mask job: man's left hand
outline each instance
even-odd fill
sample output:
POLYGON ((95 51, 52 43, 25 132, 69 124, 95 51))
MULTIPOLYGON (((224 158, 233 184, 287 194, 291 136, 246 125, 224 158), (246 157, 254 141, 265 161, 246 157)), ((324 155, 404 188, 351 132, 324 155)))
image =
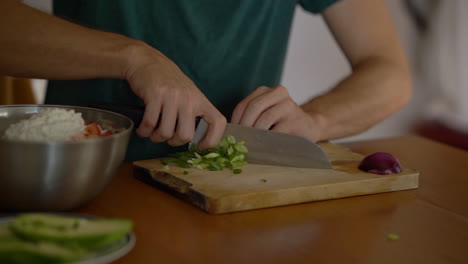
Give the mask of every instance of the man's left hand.
POLYGON ((238 104, 234 110, 231 120, 231 123, 263 129, 286 133, 304 137, 309 140, 315 142, 320 138, 320 129, 315 119, 310 115, 305 112, 293 101, 285 87, 280 85, 273 88, 265 86, 260 86, 253 92, 238 104))

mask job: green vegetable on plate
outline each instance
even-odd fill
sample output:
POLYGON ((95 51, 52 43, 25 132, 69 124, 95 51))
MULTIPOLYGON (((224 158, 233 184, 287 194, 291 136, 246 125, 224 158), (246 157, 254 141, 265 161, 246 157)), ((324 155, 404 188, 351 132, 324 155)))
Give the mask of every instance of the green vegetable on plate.
POLYGON ((107 247, 120 240, 132 230, 133 225, 132 221, 125 219, 91 219, 78 217, 36 213, 27 213, 25 214, 20 214, 7 224, 0 225, 0 263, 18 264, 29 263, 67 263, 81 259, 92 251, 107 247))
POLYGON ((74 247, 67 247, 57 244, 45 241, 31 241, 18 237, 10 230, 8 226, 0 226, 0 263, 6 263, 11 264, 22 263, 46 264, 71 262, 78 260, 85 255, 86 251, 82 249, 74 247))

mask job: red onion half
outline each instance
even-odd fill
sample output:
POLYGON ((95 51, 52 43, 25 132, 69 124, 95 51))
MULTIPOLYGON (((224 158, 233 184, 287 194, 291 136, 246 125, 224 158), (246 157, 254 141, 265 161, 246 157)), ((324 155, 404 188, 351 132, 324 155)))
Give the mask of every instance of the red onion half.
POLYGON ((385 175, 402 172, 401 166, 397 158, 395 158, 392 154, 384 152, 376 152, 365 157, 361 162, 358 167, 359 169, 367 172, 381 175, 385 175))

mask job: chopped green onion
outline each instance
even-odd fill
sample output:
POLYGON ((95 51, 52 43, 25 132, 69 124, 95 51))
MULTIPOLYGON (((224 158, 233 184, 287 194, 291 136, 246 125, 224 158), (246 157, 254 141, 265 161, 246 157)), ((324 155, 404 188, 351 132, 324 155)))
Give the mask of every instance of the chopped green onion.
POLYGON ((214 152, 210 153, 204 156, 204 157, 209 159, 216 158, 220 156, 218 153, 217 153, 214 152))
POLYGON ((243 154, 239 154, 235 156, 229 161, 232 163, 237 162, 235 161, 240 161, 244 160, 244 156, 243 154))
POLYGON ((199 169, 203 169, 201 170, 208 168, 209 165, 205 163, 200 164, 196 165, 195 169, 196 168, 199 169))
POLYGON ((390 240, 394 241, 399 240, 399 236, 396 234, 390 233, 392 234, 388 234, 387 238, 390 240))
POLYGON ((229 144, 226 139, 222 139, 218 145, 220 148, 224 148, 229 146, 229 144))
POLYGON ((193 144, 189 150, 184 152, 179 152, 171 155, 173 158, 166 159, 161 162, 164 164, 174 163, 183 168, 191 168, 204 169, 212 171, 219 171, 224 169, 222 168, 228 168, 237 174, 243 172, 238 168, 248 164, 245 160, 245 155, 248 151, 244 141, 240 141, 236 143, 236 139, 232 135, 228 135, 220 141, 217 148, 202 150, 198 150, 193 144))
POLYGON ((264 183, 268 182, 267 181, 266 179, 261 179, 260 181, 264 183))
POLYGON ((248 164, 246 161, 235 161, 237 162, 232 162, 231 165, 235 168, 244 166, 248 164))
POLYGON ((232 145, 236 144, 236 142, 235 138, 231 135, 227 135, 226 138, 227 142, 232 145))
POLYGON ((203 159, 202 158, 198 158, 192 161, 192 165, 197 165, 203 161, 203 159))
POLYGON ((161 170, 166 172, 170 170, 170 167, 168 165, 164 165, 161 169, 161 170))
POLYGON ((215 164, 210 165, 208 168, 208 170, 213 171, 219 171, 223 169, 221 166, 215 163, 215 164))
POLYGON ((177 161, 176 163, 179 167, 184 168, 189 168, 191 167, 190 164, 186 163, 188 162, 181 161, 177 161))
POLYGON ((225 167, 226 167, 226 162, 229 162, 229 160, 223 157, 219 157, 216 161, 220 166, 225 167))
POLYGON ((230 145, 227 151, 228 156, 232 155, 234 152, 234 148, 231 146, 230 145))
POLYGON ((170 158, 168 159, 162 160, 162 164, 164 165, 168 165, 170 163, 174 163, 180 160, 176 158, 170 158))
POLYGON ((234 149, 239 152, 242 153, 246 153, 248 152, 247 148, 243 145, 237 145, 240 143, 236 143, 238 144, 234 145, 234 149))
POLYGON ((233 172, 234 174, 238 174, 242 173, 242 169, 234 169, 233 172))

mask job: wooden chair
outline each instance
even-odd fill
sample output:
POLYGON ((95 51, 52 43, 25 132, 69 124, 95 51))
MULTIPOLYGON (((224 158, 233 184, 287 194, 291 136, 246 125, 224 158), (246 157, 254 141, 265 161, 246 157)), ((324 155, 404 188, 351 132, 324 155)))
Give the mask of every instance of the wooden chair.
POLYGON ((6 76, 0 76, 0 105, 15 104, 37 104, 32 88, 31 81, 26 78, 18 78, 6 76))

